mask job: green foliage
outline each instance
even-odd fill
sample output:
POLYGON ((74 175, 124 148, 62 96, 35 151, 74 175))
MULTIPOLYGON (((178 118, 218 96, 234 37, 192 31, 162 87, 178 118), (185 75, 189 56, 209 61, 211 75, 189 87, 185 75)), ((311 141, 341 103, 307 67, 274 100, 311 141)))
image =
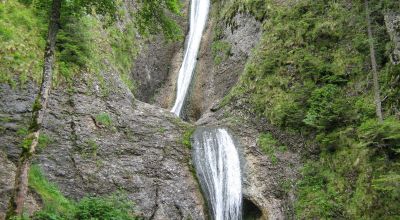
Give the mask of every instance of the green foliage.
POLYGON ((166 132, 166 128, 162 127, 160 127, 159 129, 158 127, 158 132, 164 134, 166 132))
MULTIPOLYGON (((247 64, 239 82, 223 100, 221 106, 237 100, 247 101, 253 111, 260 117, 265 117, 271 124, 288 131, 295 132, 316 141, 321 147, 318 159, 308 161, 302 172, 303 176, 297 186, 296 215, 298 219, 379 219, 383 217, 387 219, 399 219, 398 203, 399 197, 398 185, 399 159, 399 131, 400 123, 398 119, 400 88, 398 78, 400 67, 390 63, 389 55, 393 48, 386 32, 383 18, 384 12, 400 10, 400 6, 392 1, 369 0, 370 5, 377 61, 380 68, 380 81, 385 119, 381 124, 376 121, 374 98, 369 74, 370 58, 363 1, 323 1, 302 0, 291 3, 290 7, 279 1, 236 0, 226 4, 222 14, 225 21, 235 27, 233 17, 239 12, 247 12, 256 16, 263 24, 263 32, 261 41, 247 64)), ((272 159, 278 147, 271 135, 261 134, 257 145, 272 159)), ((217 31, 218 37, 222 31, 217 31)))
POLYGON ((323 87, 313 91, 309 100, 309 107, 308 111, 304 120, 303 120, 305 124, 315 127, 319 129, 328 129, 334 127, 340 126, 343 121, 343 116, 347 107, 345 103, 343 103, 342 95, 338 87, 332 84, 328 84, 323 87))
POLYGON ((296 217, 299 219, 314 219, 312 218, 326 219, 345 218, 341 204, 341 199, 338 188, 331 184, 332 181, 337 182, 341 180, 334 180, 334 172, 330 172, 327 170, 320 171, 318 168, 319 165, 314 163, 310 163, 304 166, 303 171, 302 170, 303 177, 298 184, 299 189, 298 198, 296 205, 296 217))
POLYGON ((97 124, 107 127, 113 126, 112 125, 112 120, 109 114, 107 113, 102 112, 95 116, 95 120, 97 124))
POLYGON ((276 164, 278 161, 278 159, 275 154, 276 154, 276 150, 278 150, 282 152, 286 151, 287 147, 283 145, 279 145, 279 142, 269 133, 261 133, 258 139, 258 145, 264 154, 268 155, 268 156, 273 164, 276 164))
POLYGON ((40 134, 39 136, 38 143, 38 147, 43 149, 44 148, 48 146, 52 141, 52 140, 48 135, 44 134, 40 134))
POLYGON ((214 61, 215 64, 218 65, 229 57, 231 53, 231 45, 227 42, 223 42, 225 41, 217 40, 219 41, 214 41, 211 46, 211 50, 214 61))
POLYGON ((180 15, 180 11, 182 7, 180 0, 139 0, 138 3, 140 8, 136 16, 137 20, 136 25, 140 33, 146 36, 150 34, 154 34, 162 32, 167 40, 177 40, 182 38, 182 32, 180 28, 173 19, 166 15, 165 10, 173 14, 180 15))
MULTIPOLYGON (((180 2, 176 0, 154 1, 146 1, 140 2, 140 12, 129 12, 127 8, 123 6, 121 1, 107 0, 96 1, 82 0, 64 1, 61 10, 61 19, 59 32, 57 36, 55 72, 53 76, 53 81, 56 86, 65 83, 71 85, 81 72, 89 73, 89 81, 94 79, 99 82, 103 94, 107 94, 108 83, 104 78, 104 73, 115 71, 119 72, 122 80, 133 93, 136 88, 136 84, 130 76, 135 58, 138 52, 138 46, 136 42, 136 33, 150 34, 158 33, 161 29, 168 39, 177 39, 181 37, 181 32, 178 25, 170 17, 171 13, 179 15, 181 7, 180 2), (117 20, 124 25, 110 25, 117 20), (168 10, 167 15, 164 9, 168 10)), ((42 58, 45 44, 46 30, 51 3, 51 0, 40 0, 36 1, 22 0, 20 4, 16 1, 7 1, 7 4, 0 4, 0 82, 8 83, 15 87, 19 82, 24 83, 31 78, 40 83, 42 68, 42 58)))
POLYGON ((70 82, 74 81, 74 76, 82 69, 89 68, 92 53, 90 46, 90 42, 92 42, 92 37, 91 30, 90 26, 86 23, 84 21, 89 19, 81 19, 70 16, 68 18, 64 18, 63 24, 64 23, 57 36, 57 40, 56 44, 57 48, 57 57, 59 60, 57 64, 58 69, 58 73, 62 76, 65 81, 70 82))
POLYGON ((109 33, 109 36, 112 40, 111 45, 112 51, 112 55, 111 60, 117 68, 121 76, 121 78, 127 87, 131 90, 133 94, 135 94, 136 84, 130 77, 133 66, 134 60, 138 52, 138 46, 134 40, 136 37, 136 31, 134 27, 134 22, 129 22, 131 23, 126 24, 125 29, 121 30, 116 27, 111 27, 108 29, 109 33))
POLYGON ((252 15, 258 20, 262 21, 263 20, 267 17, 271 3, 270 1, 260 0, 236 0, 229 2, 229 5, 225 7, 225 8, 223 12, 223 18, 226 22, 231 23, 234 16, 239 13, 248 13, 252 15))
POLYGON ((21 146, 24 152, 25 151, 29 151, 33 141, 33 137, 25 137, 22 141, 21 146))
POLYGON ((54 213, 60 213, 63 215, 68 216, 68 213, 74 212, 74 204, 63 196, 63 195, 55 185, 49 182, 43 174, 42 171, 38 165, 32 165, 29 172, 29 185, 35 192, 39 194, 43 202, 43 211, 54 213))
POLYGON ((190 127, 186 129, 183 134, 182 139, 182 143, 187 149, 191 149, 192 147, 191 142, 191 138, 195 130, 195 128, 194 127, 190 127))
POLYGON ((39 166, 34 164, 29 171, 29 186, 39 195, 43 202, 43 209, 37 212, 32 216, 32 220, 66 220, 79 219, 83 220, 106 219, 120 219, 122 220, 137 219, 134 214, 133 207, 134 204, 122 193, 117 193, 104 197, 86 197, 82 199, 77 203, 65 198, 55 185, 49 182, 43 174, 39 166))
POLYGON ((372 119, 365 122, 358 128, 358 135, 360 139, 365 146, 371 147, 389 154, 393 157, 400 155, 400 123, 396 118, 391 117, 384 120, 383 123, 380 123, 376 120, 372 119))
POLYGON ((98 220, 102 219, 106 219, 131 220, 136 219, 132 209, 133 203, 126 198, 121 195, 116 194, 112 196, 104 198, 98 197, 91 197, 83 198, 77 205, 77 210, 75 215, 75 219, 90 220, 98 219, 98 220))
POLYGON ((42 36, 45 32, 46 24, 43 18, 37 17, 35 13, 36 9, 31 6, 21 4, 17 1, 7 1, 7 4, 0 4, 0 83, 7 83, 13 86, 20 84, 23 85, 27 80, 32 79, 39 82, 41 78, 41 69, 43 53, 45 42, 42 36))

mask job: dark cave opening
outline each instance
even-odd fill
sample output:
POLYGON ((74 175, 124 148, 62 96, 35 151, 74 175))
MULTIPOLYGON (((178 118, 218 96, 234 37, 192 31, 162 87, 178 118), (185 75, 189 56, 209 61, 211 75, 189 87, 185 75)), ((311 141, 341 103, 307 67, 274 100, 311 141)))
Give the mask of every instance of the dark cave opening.
POLYGON ((262 211, 250 200, 246 198, 243 198, 243 220, 257 220, 262 219, 262 211))

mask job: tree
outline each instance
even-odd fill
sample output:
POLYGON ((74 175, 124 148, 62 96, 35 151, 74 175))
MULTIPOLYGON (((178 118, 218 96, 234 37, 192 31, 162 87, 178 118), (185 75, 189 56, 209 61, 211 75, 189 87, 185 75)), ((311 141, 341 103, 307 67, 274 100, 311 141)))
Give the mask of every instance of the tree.
POLYGON ((374 99, 376 107, 376 114, 380 123, 381 121, 382 123, 383 119, 382 110, 380 94, 379 82, 378 78, 377 63, 375 55, 375 51, 373 37, 369 7, 369 3, 368 0, 365 0, 366 21, 367 21, 368 36, 369 40, 370 50, 371 63, 373 76, 374 96, 374 99))
MULTIPOLYGON (((15 179, 14 188, 9 203, 6 219, 10 219, 16 216, 22 216, 24 205, 28 189, 28 174, 32 158, 35 153, 38 143, 44 117, 45 117, 52 82, 53 68, 55 61, 55 54, 57 34, 60 26, 61 13, 63 9, 63 4, 70 4, 78 11, 82 9, 89 13, 94 11, 99 14, 108 15, 115 19, 118 5, 116 0, 75 0, 71 1, 63 0, 52 0, 52 4, 49 15, 49 23, 45 49, 44 54, 44 61, 41 86, 38 94, 33 105, 32 118, 29 128, 29 133, 23 142, 23 148, 19 158, 15 179)), ((139 9, 137 16, 137 25, 140 32, 145 34, 154 32, 154 30, 162 30, 168 39, 173 39, 179 32, 179 28, 172 19, 168 18, 165 14, 166 10, 176 14, 180 13, 180 5, 179 0, 138 0, 139 9)), ((81 14, 77 13, 73 16, 78 16, 81 14)))

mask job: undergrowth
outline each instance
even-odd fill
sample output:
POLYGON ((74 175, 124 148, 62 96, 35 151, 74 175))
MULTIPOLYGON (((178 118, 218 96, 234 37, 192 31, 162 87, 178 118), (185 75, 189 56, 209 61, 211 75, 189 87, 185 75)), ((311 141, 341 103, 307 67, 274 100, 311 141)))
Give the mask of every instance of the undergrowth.
MULTIPOLYGON (((131 220, 137 219, 133 209, 134 205, 123 193, 119 192, 108 196, 100 197, 90 196, 82 198, 80 201, 76 202, 68 199, 61 193, 56 185, 49 182, 42 172, 41 168, 37 164, 30 167, 29 178, 29 185, 40 197, 43 203, 43 208, 35 213, 31 218, 33 220, 66 220, 79 219, 83 220, 106 219, 131 220)), ((21 219, 30 219, 27 216, 21 219)))

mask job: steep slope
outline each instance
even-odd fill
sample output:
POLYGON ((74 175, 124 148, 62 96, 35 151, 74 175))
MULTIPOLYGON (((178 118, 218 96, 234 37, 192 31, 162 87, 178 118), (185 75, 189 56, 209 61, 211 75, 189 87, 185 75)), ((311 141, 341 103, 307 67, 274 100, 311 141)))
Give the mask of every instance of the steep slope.
MULTIPOLYGON (((88 194, 108 194, 116 190, 122 190, 127 191, 130 198, 134 200, 138 208, 143 215, 149 217, 153 215, 160 219, 167 218, 174 219, 181 215, 196 218, 201 216, 201 201, 197 191, 196 184, 188 167, 189 153, 180 142, 182 133, 187 125, 182 123, 171 114, 166 111, 135 100, 128 90, 117 83, 112 86, 116 89, 106 97, 102 96, 100 92, 95 90, 98 85, 89 86, 83 82, 74 84, 74 92, 67 92, 61 89, 52 92, 48 115, 45 119, 44 133, 49 139, 47 146, 43 147, 37 157, 36 161, 42 168, 47 177, 58 185, 63 193, 70 198, 79 198, 88 194)), ((19 140, 16 133, 25 127, 34 98, 35 88, 20 90, 12 90, 6 86, 2 86, 1 114, 3 119, 9 119, 0 125, 4 128, 1 138, 5 152, 11 160, 15 161, 17 157, 19 140)), ((8 197, 3 197, 1 201, 6 201, 8 197)))
MULTIPOLYGON (((257 48, 247 63, 239 81, 219 105, 197 122, 206 125, 211 118, 226 118, 236 123, 231 129, 242 129, 252 120, 256 126, 265 125, 260 131, 257 147, 267 155, 269 161, 274 161, 279 155, 279 144, 283 144, 303 156, 304 166, 299 170, 302 177, 288 188, 295 189, 295 198, 292 216, 300 219, 331 218, 357 219, 362 218, 399 218, 398 205, 399 193, 397 185, 399 177, 399 134, 400 129, 399 116, 399 67, 396 63, 397 44, 396 15, 400 9, 397 2, 369 1, 374 39, 368 39, 365 6, 364 2, 346 1, 297 1, 289 6, 272 1, 256 1, 236 1, 227 15, 228 20, 233 18, 238 11, 246 11, 263 20, 263 33, 257 48), (381 124, 376 120, 372 89, 369 41, 373 41, 379 68, 379 75, 385 120, 381 124), (274 150, 262 145, 278 145, 274 150), (280 142, 276 144, 272 137, 280 142)), ((273 172, 268 174, 274 176, 280 175, 273 172)), ((272 183, 270 179, 263 184, 272 183)), ((289 182, 293 178, 285 177, 289 182)), ((238 131, 238 136, 245 131, 238 131)), ((265 197, 267 202, 272 197, 265 197)))
MULTIPOLYGON (((47 140, 45 145, 40 150, 35 161, 43 170, 47 178, 58 185, 60 189, 68 198, 79 199, 86 195, 107 195, 118 190, 125 191, 130 199, 135 202, 139 214, 147 218, 161 219, 204 218, 202 210, 202 204, 196 183, 189 169, 190 152, 181 143, 182 134, 189 125, 181 122, 169 112, 135 100, 128 89, 110 75, 105 76, 109 82, 113 82, 113 90, 108 96, 104 96, 95 89, 99 85, 88 86, 83 79, 74 85, 74 91, 67 91, 61 88, 53 91, 50 100, 48 113, 44 121, 44 134, 47 140)), ((13 90, 6 86, 2 85, 1 112, 2 119, 7 119, 7 123, 2 122, 1 149, 11 161, 17 161, 20 139, 17 134, 24 129, 27 123, 36 88, 31 86, 22 90, 13 90)), ((12 182, 3 183, 2 189, 12 189, 12 182)), ((2 192, 2 201, 7 201, 8 192, 2 192)))

